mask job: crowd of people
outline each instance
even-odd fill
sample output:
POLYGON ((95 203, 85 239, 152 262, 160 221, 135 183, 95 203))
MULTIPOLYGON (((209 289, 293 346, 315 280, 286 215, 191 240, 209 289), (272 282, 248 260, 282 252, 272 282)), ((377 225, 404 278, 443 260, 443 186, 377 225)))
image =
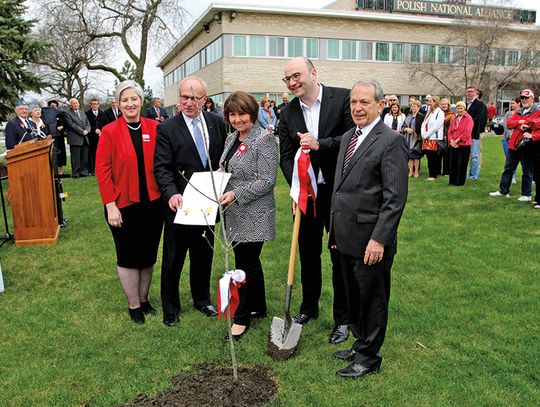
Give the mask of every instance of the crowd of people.
MULTIPOLYGON (((312 190, 302 211, 298 236, 302 298, 295 322, 302 325, 318 317, 323 283, 321 257, 325 241, 332 261, 333 313, 334 325, 327 340, 334 345, 346 341, 351 332, 355 339, 352 348, 334 352, 334 357, 351 363, 336 372, 338 376, 357 378, 379 371, 382 361, 381 348, 386 334, 391 270, 397 245, 397 230, 407 199, 408 177, 419 178, 421 159, 426 156, 430 182, 446 174, 450 185, 460 186, 479 177, 481 132, 485 129, 489 110, 480 99, 481 91, 469 85, 464 100, 451 107, 449 100, 429 94, 423 102, 411 96, 408 107, 402 112, 397 95, 384 96, 382 87, 377 80, 360 80, 350 89, 320 85, 316 68, 308 58, 300 57, 287 61, 282 81, 294 97, 289 103, 287 92, 279 106, 264 97, 258 102, 248 92, 234 91, 225 101, 221 111, 209 97, 206 83, 196 75, 181 79, 175 115, 169 118, 158 97, 142 116, 143 92, 140 85, 130 80, 119 84, 107 110, 99 110, 99 100, 91 99, 89 111, 81 112, 77 98, 69 100, 69 109, 62 110, 54 99, 44 108, 19 100, 15 108, 16 115, 6 129, 7 149, 38 136, 54 136, 57 172, 66 164, 64 134, 70 147, 73 179, 96 174, 105 216, 116 250, 118 276, 127 299, 129 316, 135 323, 145 323, 145 318, 158 312, 149 301, 149 291, 163 233, 160 291, 164 325, 171 327, 179 324, 181 308, 179 282, 186 256, 189 251, 192 306, 210 318, 218 315, 209 295, 215 227, 207 225, 185 225, 174 223, 176 212, 183 208, 183 194, 193 173, 217 170, 231 173, 230 181, 218 202, 226 208, 222 223, 234 249, 236 268, 245 271, 247 281, 239 289, 240 301, 230 333, 238 341, 249 331, 252 318, 266 317, 267 312, 263 264, 260 259, 264 243, 276 237, 274 188, 279 165, 289 185, 298 181, 298 156, 303 152, 310 156, 312 190)), ((507 196, 519 162, 523 169, 521 201, 532 201, 532 179, 540 183, 540 111, 532 91, 526 88, 512 103, 513 114, 507 113, 503 146, 507 158, 499 189, 491 196, 507 196)), ((292 201, 292 214, 296 213, 297 202, 292 201)), ((540 208, 537 191, 534 208, 540 208)))

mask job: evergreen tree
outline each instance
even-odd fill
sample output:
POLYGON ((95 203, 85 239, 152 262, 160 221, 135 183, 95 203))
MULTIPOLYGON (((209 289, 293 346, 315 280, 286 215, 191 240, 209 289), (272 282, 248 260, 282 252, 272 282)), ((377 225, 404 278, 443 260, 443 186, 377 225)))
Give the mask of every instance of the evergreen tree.
POLYGON ((29 90, 39 91, 42 84, 41 80, 28 70, 28 65, 37 62, 45 50, 46 42, 30 39, 30 34, 35 21, 23 19, 26 8, 23 4, 25 0, 0 0, 0 121, 5 121, 11 112, 15 102, 22 92, 29 90))

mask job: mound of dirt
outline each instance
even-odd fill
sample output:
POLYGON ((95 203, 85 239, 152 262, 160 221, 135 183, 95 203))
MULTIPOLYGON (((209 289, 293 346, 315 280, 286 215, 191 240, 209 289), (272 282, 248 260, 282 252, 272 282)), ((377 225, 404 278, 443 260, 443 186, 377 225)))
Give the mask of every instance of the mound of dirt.
POLYGON ((143 395, 138 395, 132 403, 121 405, 116 407, 132 407, 141 406, 156 407, 167 406, 230 407, 246 407, 263 406, 272 400, 277 391, 277 386, 266 367, 238 367, 238 381, 234 383, 232 367, 203 365, 198 367, 195 375, 181 375, 173 377, 172 382, 174 387, 153 398, 143 395))

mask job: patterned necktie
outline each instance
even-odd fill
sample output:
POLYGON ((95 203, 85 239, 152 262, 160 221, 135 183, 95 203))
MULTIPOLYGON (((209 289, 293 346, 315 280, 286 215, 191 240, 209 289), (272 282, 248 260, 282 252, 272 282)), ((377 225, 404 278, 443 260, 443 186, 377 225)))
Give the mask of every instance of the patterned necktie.
POLYGON ((197 149, 202 163, 205 168, 208 160, 204 141, 199 124, 200 122, 199 118, 195 117, 192 121, 194 136, 197 149))
POLYGON ((362 133, 361 129, 357 129, 351 138, 346 151, 343 167, 342 174, 346 171, 348 165, 355 151, 356 146, 357 144, 358 138, 362 133))

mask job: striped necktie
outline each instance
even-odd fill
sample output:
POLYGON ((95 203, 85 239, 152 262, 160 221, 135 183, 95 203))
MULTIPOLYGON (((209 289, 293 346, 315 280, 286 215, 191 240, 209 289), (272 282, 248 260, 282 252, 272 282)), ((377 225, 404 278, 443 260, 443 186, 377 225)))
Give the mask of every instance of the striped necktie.
POLYGON ((358 138, 362 133, 361 129, 357 129, 352 136, 348 145, 345 156, 344 161, 343 167, 342 174, 346 171, 348 165, 355 151, 358 139, 358 138))
POLYGON ((196 147, 200 157, 202 163, 204 168, 206 168, 207 163, 208 159, 207 156, 206 149, 202 133, 199 126, 200 121, 197 117, 192 120, 192 122, 194 135, 196 147))

